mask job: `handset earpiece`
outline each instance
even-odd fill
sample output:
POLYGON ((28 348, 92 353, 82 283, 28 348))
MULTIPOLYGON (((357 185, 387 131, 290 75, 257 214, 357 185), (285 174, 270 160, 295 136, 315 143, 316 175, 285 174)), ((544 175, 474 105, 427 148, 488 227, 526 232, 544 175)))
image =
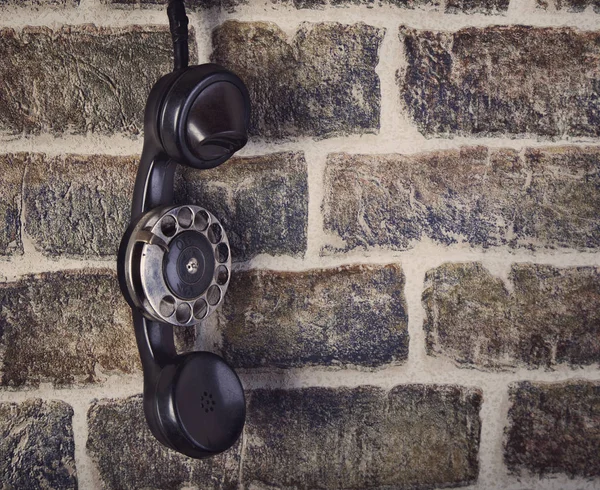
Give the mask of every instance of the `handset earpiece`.
POLYGON ((181 0, 171 0, 168 9, 175 54, 175 71, 161 78, 152 89, 147 102, 144 120, 144 145, 134 189, 130 224, 121 242, 117 265, 120 287, 132 310, 133 322, 144 375, 144 411, 151 431, 162 444, 191 457, 203 458, 222 452, 235 444, 243 429, 245 418, 245 399, 242 384, 234 371, 220 356, 207 352, 176 353, 173 337, 173 325, 185 328, 194 327, 216 310, 222 301, 230 280, 231 256, 226 234, 218 219, 207 210, 197 205, 173 205, 173 186, 175 167, 180 164, 199 169, 213 168, 223 163, 246 144, 250 110, 248 90, 236 75, 215 64, 187 67, 187 17, 181 0))

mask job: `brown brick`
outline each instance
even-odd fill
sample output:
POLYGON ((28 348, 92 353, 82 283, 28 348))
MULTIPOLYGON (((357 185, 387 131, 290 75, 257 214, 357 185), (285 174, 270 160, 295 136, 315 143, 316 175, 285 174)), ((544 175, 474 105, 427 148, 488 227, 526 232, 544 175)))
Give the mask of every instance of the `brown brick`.
MULTIPOLYGON (((225 10, 228 12, 234 12, 238 6, 247 4, 249 0, 185 0, 185 6, 187 11, 199 11, 213 8, 217 8, 225 10)), ((122 8, 139 7, 143 8, 156 7, 164 9, 169 0, 101 0, 102 3, 109 4, 116 7, 122 8)))
POLYGON ((77 474, 75 465, 72 423, 73 409, 62 401, 43 401, 39 399, 32 399, 19 403, 0 403, 0 475, 2 475, 2 487, 8 489, 40 489, 44 488, 77 489, 77 474))
POLYGON ((558 11, 564 10, 568 12, 582 12, 591 7, 593 12, 600 13, 600 0, 537 0, 537 7, 540 8, 547 9, 550 3, 558 11))
POLYGON ((401 250, 412 248, 416 242, 427 239, 443 244, 466 243, 474 247, 506 246, 531 249, 556 248, 597 249, 600 245, 600 224, 596 218, 600 212, 600 150, 596 147, 566 147, 526 149, 522 160, 515 150, 478 147, 464 147, 459 150, 444 150, 407 156, 399 155, 362 155, 332 154, 328 157, 325 175, 325 198, 322 206, 325 231, 336 238, 334 244, 325 246, 324 253, 379 247, 401 250))
POLYGON ((592 267, 560 268, 545 265, 513 264, 509 278, 515 291, 509 292, 502 280, 493 276, 478 263, 444 264, 426 273, 423 301, 427 314, 424 326, 427 336, 427 354, 447 356, 461 365, 498 369, 518 367, 550 367, 562 364, 573 366, 591 365, 600 362, 600 314, 598 307, 600 300, 600 270, 592 267))
POLYGON ((2 334, 0 345, 2 371, 1 384, 5 386, 37 385, 41 382, 51 382, 58 386, 75 382, 90 383, 99 381, 98 372, 111 373, 131 373, 139 369, 139 359, 131 323, 130 309, 122 298, 114 272, 106 270, 85 270, 48 273, 34 276, 27 276, 18 281, 0 284, 0 330, 2 334))
POLYGON ((378 63, 378 50, 385 31, 362 23, 350 25, 331 23, 302 24, 291 41, 279 27, 272 23, 227 21, 214 31, 212 60, 232 70, 242 78, 248 87, 253 102, 250 134, 268 138, 281 138, 303 136, 326 137, 340 135, 379 132, 380 84, 375 69, 378 63))
POLYGON ((508 9, 509 3, 510 0, 447 0, 446 7, 446 13, 472 13, 495 14, 505 13, 508 9))
POLYGON ((218 316, 219 324, 223 334, 223 354, 234 366, 245 367, 276 366, 287 367, 310 365, 359 365, 371 367, 406 361, 408 350, 407 315, 403 289, 405 279, 399 266, 389 265, 384 267, 356 266, 325 270, 321 269, 298 273, 292 272, 259 271, 239 272, 233 275, 223 307, 218 316))
POLYGON ((129 222, 132 193, 139 157, 122 157, 97 155, 87 156, 71 155, 56 157, 49 157, 43 154, 33 154, 28 157, 29 165, 26 173, 24 191, 26 231, 43 253, 52 256, 72 255, 90 257, 116 256, 120 240, 129 222))
MULTIPOLYGON (((142 128, 142 120, 146 99, 151 87, 160 76, 172 70, 172 48, 170 35, 166 27, 148 26, 131 26, 124 28, 97 27, 92 25, 66 26, 55 31, 45 27, 27 27, 18 33, 11 29, 0 29, 0 76, 6 96, 0 99, 0 134, 18 135, 48 132, 55 135, 96 133, 109 134, 119 133, 138 134, 142 128)), ((194 36, 191 32, 191 57, 196 60, 194 36)))
POLYGON ((512 472, 519 473, 525 470, 540 475, 564 473, 571 477, 600 477, 600 386, 598 382, 573 381, 563 383, 547 384, 524 382, 512 385, 510 391, 509 424, 505 446, 505 461, 512 472))
POLYGON ((522 26, 492 26, 483 28, 468 28, 453 32, 422 31, 401 27, 400 36, 404 44, 408 67, 398 75, 399 86, 410 115, 422 133, 428 137, 453 135, 478 136, 536 136, 556 138, 600 135, 600 90, 598 65, 594 62, 600 55, 600 33, 579 31, 568 28, 538 28, 522 26))
POLYGON ((303 256, 306 250, 308 205, 307 174, 306 162, 303 153, 286 152, 246 158, 236 158, 215 169, 201 171, 181 167, 181 177, 177 184, 176 200, 181 203, 195 203, 206 208, 216 215, 224 226, 232 248, 232 257, 234 261, 248 260, 259 254, 303 256))
POLYGON ((245 488, 345 489, 384 488, 405 489, 462 486, 474 483, 478 474, 478 460, 481 394, 478 390, 452 386, 428 385, 395 386, 390 392, 371 386, 355 388, 311 388, 288 390, 257 390, 250 393, 242 477, 245 488))
POLYGON ((216 489, 232 490, 237 489, 241 444, 237 444, 230 450, 218 456, 201 461, 191 459, 173 451, 160 444, 149 431, 143 412, 141 395, 123 399, 106 399, 94 402, 88 412, 89 433, 87 443, 87 449, 96 463, 104 488, 113 489, 167 488, 172 489, 189 488, 190 485, 207 490, 216 489))
POLYGON ((9 256, 23 253, 23 248, 21 238, 21 193, 23 182, 23 177, 25 166, 24 154, 0 154, 0 223, 4 224, 0 229, 0 256, 9 256))

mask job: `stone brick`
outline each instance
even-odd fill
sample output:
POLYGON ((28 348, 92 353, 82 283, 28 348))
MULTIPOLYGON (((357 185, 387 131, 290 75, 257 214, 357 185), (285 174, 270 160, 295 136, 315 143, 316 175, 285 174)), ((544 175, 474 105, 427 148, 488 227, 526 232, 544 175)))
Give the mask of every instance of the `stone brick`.
POLYGON ((380 82, 375 70, 379 60, 378 52, 385 30, 362 24, 345 25, 338 23, 302 23, 291 42, 279 27, 272 23, 227 21, 214 31, 212 60, 234 71, 246 82, 253 104, 250 134, 267 138, 281 138, 303 136, 325 137, 361 133, 376 133, 379 129, 380 97, 380 82))
POLYGON ((447 0, 446 9, 446 13, 472 13, 495 14, 504 13, 508 10, 509 2, 511 0, 447 0))
POLYGON ((306 249, 308 204, 307 169, 303 153, 288 152, 248 158, 236 158, 215 169, 200 171, 181 167, 181 177, 177 182, 176 199, 181 203, 195 203, 206 208, 217 216, 225 228, 232 250, 233 261, 247 260, 259 254, 303 256, 306 249))
POLYGON ((380 247, 401 250, 412 248, 417 241, 430 240, 443 244, 466 243, 474 247, 505 246, 532 249, 555 248, 597 249, 600 245, 600 226, 596 218, 600 212, 600 150, 595 147, 562 147, 526 149, 522 159, 515 150, 478 147, 464 147, 458 150, 444 150, 413 155, 362 155, 332 154, 328 157, 325 175, 325 195, 322 207, 325 231, 329 233, 331 243, 324 248, 323 253, 380 247))
POLYGON ((537 7, 540 8, 547 9, 550 3, 557 11, 565 10, 569 12, 582 12, 591 7, 593 12, 600 13, 600 0, 537 0, 537 7))
POLYGON ((80 0, 0 0, 0 8, 13 7, 23 7, 44 8, 69 8, 78 7, 80 3, 80 0))
POLYGON ((243 468, 244 488, 285 488, 306 489, 321 488, 355 490, 367 488, 388 488, 403 489, 463 486, 474 483, 477 477, 480 427, 479 411, 481 403, 481 391, 455 386, 408 385, 395 387, 389 392, 370 386, 355 388, 311 388, 288 390, 257 390, 250 393, 243 468))
POLYGON ((122 298, 117 283, 116 274, 107 270, 85 270, 47 273, 34 276, 26 276, 19 281, 0 284, 0 318, 1 384, 5 386, 37 385, 41 382, 51 382, 58 386, 75 382, 88 383, 99 382, 101 373, 131 373, 139 369, 139 359, 131 323, 130 309, 122 298))
POLYGON ((52 256, 74 255, 90 257, 116 256, 121 237, 128 225, 133 188, 139 157, 124 157, 93 155, 89 156, 70 155, 58 157, 48 157, 42 154, 29 155, 29 165, 26 173, 24 191, 26 231, 33 239, 36 245, 44 254, 52 256))
MULTIPOLYGON (((332 6, 341 7, 355 5, 364 5, 369 7, 378 6, 387 6, 389 5, 400 8, 413 9, 419 9, 438 10, 440 6, 440 0, 330 0, 332 6)), ((307 8, 315 8, 313 7, 304 7, 307 8)))
POLYGON ((25 167, 24 154, 0 154, 0 223, 4 223, 0 230, 0 256, 9 256, 23 253, 23 248, 21 238, 21 205, 20 205, 24 171, 25 167))
MULTIPOLYGON (((235 11, 238 6, 247 4, 249 0, 186 0, 185 5, 187 11, 199 11, 214 8, 219 8, 231 12, 235 11)), ((165 5, 168 4, 168 0, 100 0, 106 4, 110 4, 116 7, 128 8, 129 7, 142 7, 140 8, 157 7, 164 8, 165 5)))
POLYGON ((37 398, 18 403, 0 403, 0 471, 2 477, 2 487, 8 489, 58 488, 63 489, 77 489, 77 476, 74 455, 74 445, 72 425, 73 409, 62 401, 43 401, 37 398))
POLYGON ((600 33, 580 31, 569 28, 539 28, 523 26, 491 26, 483 28, 468 28, 453 32, 422 31, 401 27, 400 36, 403 41, 408 64, 407 68, 398 74, 398 83, 409 114, 423 134, 428 137, 453 135, 476 136, 520 136, 555 138, 591 136, 600 136, 600 68, 592 61, 600 57, 600 33))
MULTIPOLYGON (((26 27, 18 33, 11 29, 0 29, 0 78, 3 82, 4 97, 0 98, 0 134, 12 135, 50 133, 55 135, 96 133, 109 134, 119 133, 138 134, 142 128, 142 120, 146 99, 151 87, 158 78, 172 70, 172 46, 168 27, 159 26, 131 26, 124 28, 97 27, 92 25, 66 26, 55 31, 45 27, 26 27)), ((191 32, 191 58, 196 59, 194 36, 191 32)))
POLYGON ((507 465, 512 472, 519 473, 525 470, 540 475, 564 473, 571 477, 600 477, 600 384, 596 382, 577 381, 564 383, 546 384, 525 382, 512 385, 510 391, 509 426, 506 430, 505 459, 507 465))
POLYGON ((592 267, 559 268, 545 265, 513 264, 509 277, 513 291, 509 291, 501 279, 493 276, 479 263, 445 264, 426 273, 423 302, 427 315, 424 325, 428 355, 447 356, 461 365, 495 369, 502 369, 523 366, 530 368, 544 367, 549 368, 563 364, 571 366, 591 365, 600 362, 600 313, 597 307, 600 301, 600 270, 592 267))
POLYGON ((257 367, 264 366, 291 367, 309 365, 357 365, 373 367, 389 363, 400 363, 407 359, 408 341, 406 304, 403 291, 404 277, 399 266, 389 265, 384 267, 358 266, 297 272, 252 271, 238 272, 233 276, 222 309, 218 315, 218 322, 223 335, 223 354, 229 362, 238 367, 257 367))
POLYGON ((123 399, 106 399, 94 402, 88 412, 89 433, 86 447, 97 465, 104 488, 113 489, 179 489, 193 485, 197 488, 233 490, 237 489, 240 455, 240 443, 236 444, 231 450, 213 458, 199 461, 187 457, 173 451, 160 444, 149 431, 143 412, 141 395, 123 399))

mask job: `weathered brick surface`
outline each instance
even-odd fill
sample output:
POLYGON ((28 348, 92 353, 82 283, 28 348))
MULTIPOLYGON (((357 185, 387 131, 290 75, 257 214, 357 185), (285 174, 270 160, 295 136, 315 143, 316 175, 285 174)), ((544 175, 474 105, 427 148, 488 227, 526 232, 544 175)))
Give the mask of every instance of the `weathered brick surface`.
POLYGON ((242 476, 247 488, 345 489, 384 488, 405 489, 462 486, 475 482, 478 472, 478 456, 480 425, 478 414, 481 403, 480 391, 453 386, 408 385, 397 386, 388 392, 371 386, 355 388, 311 388, 291 390, 255 390, 250 395, 242 476))
POLYGON ((379 131, 380 95, 379 79, 375 71, 378 61, 378 50, 385 31, 362 23, 350 25, 331 23, 302 24, 291 41, 277 25, 271 23, 227 21, 212 32, 214 48, 212 60, 232 70, 242 78, 248 87, 253 105, 250 131, 252 135, 273 138, 303 136, 321 137, 379 131))
POLYGON ((201 171, 181 167, 181 177, 177 182, 176 200, 181 203, 194 203, 204 207, 216 215, 223 224, 232 248, 233 261, 247 260, 259 254, 303 256, 306 249, 308 204, 307 169, 304 154, 287 152, 247 158, 236 158, 215 169, 201 171))
POLYGON ((128 224, 133 188, 139 157, 122 157, 97 155, 87 156, 69 155, 61 157, 51 157, 41 154, 33 154, 28 157, 29 164, 26 175, 24 190, 26 233, 33 238, 37 248, 51 256, 77 255, 82 256, 115 256, 122 236, 128 224))
POLYGON ((85 270, 49 273, 25 277, 19 281, 0 284, 0 330, 1 334, 0 345, 2 373, 1 384, 7 386, 37 385, 41 382, 51 382, 58 386, 74 382, 89 383, 98 382, 98 372, 130 373, 139 369, 139 359, 130 318, 130 309, 122 298, 114 272, 106 270, 85 270))
POLYGON ((410 115, 422 133, 429 137, 451 135, 497 136, 513 135, 518 136, 535 135, 551 138, 571 136, 600 136, 600 76, 598 64, 590 61, 600 57, 600 33, 579 31, 568 28, 539 28, 520 26, 493 26, 484 28, 469 28, 453 32, 422 31, 401 27, 400 36, 404 44, 408 67, 398 76, 401 93, 410 115))
POLYGON ((509 426, 506 430, 505 460, 510 470, 516 473, 526 470, 541 475, 556 473, 565 473, 572 477, 600 477, 600 383, 578 381, 573 382, 550 384, 540 384, 525 382, 513 385, 510 390, 509 426))
MULTIPOLYGON (((142 128, 142 120, 146 99, 151 87, 158 78, 172 69, 172 52, 171 37, 166 27, 132 26, 125 28, 112 28, 83 25, 66 27, 53 31, 45 27, 27 27, 18 33, 11 29, 0 29, 0 78, 4 95, 0 100, 0 134, 36 134, 44 132, 55 134, 84 134, 89 131, 106 134, 121 133, 138 134, 142 128)), ((194 36, 191 32, 191 58, 196 59, 194 36)))
POLYGON ((19 403, 0 403, 0 472, 3 489, 40 489, 44 488, 77 489, 77 478, 74 455, 74 445, 72 423, 73 409, 65 403, 58 401, 45 401, 32 399, 19 403))
POLYGON ((426 239, 443 244, 466 243, 475 247, 507 246, 527 249, 556 248, 597 249, 600 245, 600 224, 596 218, 600 212, 600 150, 596 147, 563 147, 526 149, 522 159, 516 150, 465 147, 458 150, 444 150, 407 156, 399 155, 362 155, 332 154, 328 157, 325 175, 325 195, 323 204, 324 228, 335 238, 322 252, 327 253, 380 246, 396 250, 410 249, 416 242, 426 239))
POLYGON ((561 364, 576 366, 596 364, 600 361, 600 271, 592 267, 560 268, 545 265, 513 264, 509 278, 514 289, 510 293, 502 280, 493 276, 478 263, 444 264, 426 273, 423 301, 427 314, 424 324, 428 354, 447 356, 461 365, 501 369, 519 366, 534 367, 549 367, 561 364))
POLYGON ((0 228, 0 256, 7 256, 24 253, 21 238, 21 221, 20 217, 21 209, 20 203, 25 161, 23 154, 0 154, 0 222, 2 225, 0 228))
POLYGON ((96 463, 104 487, 111 489, 178 489, 193 486, 204 489, 237 489, 241 443, 222 455, 202 461, 190 459, 163 446, 156 440, 149 430, 143 412, 141 395, 123 399, 106 399, 95 402, 88 412, 89 431, 87 449, 96 463))
POLYGON ((446 13, 475 13, 494 14, 503 13, 508 10, 509 2, 511 0, 447 0, 446 7, 446 13))
POLYGON ((560 11, 563 10, 570 12, 582 12, 591 6, 594 13, 600 13, 600 0, 537 0, 537 4, 538 8, 547 9, 551 4, 556 9, 560 11))
POLYGON ((255 367, 266 366, 289 367, 308 365, 359 365, 371 367, 406 361, 408 349, 407 314, 403 290, 404 278, 399 266, 389 265, 384 267, 360 266, 313 270, 301 273, 264 271, 237 272, 233 277, 221 311, 218 317, 223 336, 223 355, 234 365, 240 367, 255 367))
MULTIPOLYGON (((220 8, 232 13, 237 7, 248 3, 248 0, 186 0, 185 5, 187 11, 197 11, 212 8, 220 8)), ((103 3, 110 4, 117 7, 131 7, 135 6, 144 8, 155 6, 161 8, 168 4, 168 0, 101 0, 103 3)))
POLYGON ((32 7, 37 8, 50 8, 54 9, 61 8, 71 8, 79 6, 80 0, 0 0, 0 8, 9 7, 32 7))

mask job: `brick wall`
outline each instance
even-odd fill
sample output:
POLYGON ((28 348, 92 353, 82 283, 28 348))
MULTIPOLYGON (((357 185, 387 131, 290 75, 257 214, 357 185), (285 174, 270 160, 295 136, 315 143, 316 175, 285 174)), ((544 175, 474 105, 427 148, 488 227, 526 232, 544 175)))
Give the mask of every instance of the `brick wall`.
POLYGON ((160 447, 147 430, 141 408, 142 377, 129 314, 115 281, 115 251, 128 219, 131 192, 142 143, 142 112, 150 85, 171 67, 171 47, 162 0, 2 0, 0 6, 0 211, 5 223, 0 232, 0 479, 6 488, 342 489, 458 487, 482 489, 598 488, 600 476, 600 3, 593 0, 190 0, 191 56, 195 62, 216 61, 236 71, 246 81, 254 104, 250 142, 237 158, 212 171, 181 170, 176 178, 177 201, 201 204, 217 214, 228 230, 236 269, 227 298, 218 315, 194 332, 176 331, 178 349, 204 348, 220 353, 239 370, 248 395, 248 420, 242 439, 230 452, 208 461, 193 461, 160 447))

